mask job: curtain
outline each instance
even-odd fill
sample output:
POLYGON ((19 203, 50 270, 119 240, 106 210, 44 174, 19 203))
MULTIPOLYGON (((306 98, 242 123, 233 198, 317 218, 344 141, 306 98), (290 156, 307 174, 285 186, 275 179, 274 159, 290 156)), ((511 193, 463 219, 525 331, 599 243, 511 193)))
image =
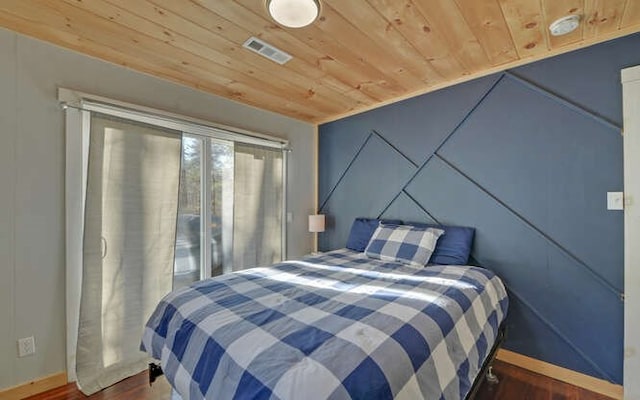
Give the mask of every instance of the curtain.
POLYGON ((159 301, 172 287, 181 151, 181 133, 96 114, 91 119, 83 249, 83 275, 76 362, 78 385, 85 394, 91 394, 146 369, 148 357, 139 350, 140 338, 146 321, 159 301))
POLYGON ((268 148, 240 143, 235 143, 234 170, 233 251, 233 270, 239 270, 252 267, 269 265, 282 260, 282 236, 283 168, 283 159, 282 150, 268 148))

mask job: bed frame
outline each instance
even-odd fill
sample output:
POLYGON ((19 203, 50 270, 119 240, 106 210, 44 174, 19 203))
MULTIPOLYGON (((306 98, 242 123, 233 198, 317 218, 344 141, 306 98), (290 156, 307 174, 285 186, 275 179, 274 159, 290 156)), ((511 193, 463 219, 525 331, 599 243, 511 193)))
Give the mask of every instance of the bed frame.
MULTIPOLYGON (((492 372, 492 364, 496 357, 498 349, 500 348, 505 338, 505 322, 503 321, 499 328, 497 336, 493 346, 490 352, 484 362, 481 369, 472 386, 468 394, 464 400, 473 400, 476 396, 478 391, 485 379, 490 384, 495 384, 499 383, 499 378, 492 372)), ((160 365, 153 363, 149 363, 148 371, 149 373, 149 385, 151 386, 157 378, 164 374, 160 365)))
POLYGON ((499 327, 497 336, 493 346, 489 354, 485 360, 480 371, 473 384, 465 400, 473 400, 476 396, 481 386, 485 379, 490 384, 498 384, 500 379, 493 373, 492 366, 494 360, 495 360, 498 351, 505 339, 506 324, 504 320, 499 327))

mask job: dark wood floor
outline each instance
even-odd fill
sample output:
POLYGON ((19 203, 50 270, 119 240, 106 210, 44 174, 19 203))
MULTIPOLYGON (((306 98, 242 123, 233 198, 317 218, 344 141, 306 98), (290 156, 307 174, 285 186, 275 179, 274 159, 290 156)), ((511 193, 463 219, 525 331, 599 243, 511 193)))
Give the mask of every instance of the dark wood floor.
POLYGON ((494 370, 500 381, 497 385, 490 385, 485 382, 475 400, 491 400, 495 399, 506 400, 604 400, 611 400, 609 397, 588 391, 584 389, 519 368, 496 360, 494 363, 494 370))
MULTIPOLYGON (((580 388, 549 378, 528 371, 499 361, 495 361, 494 370, 500 381, 497 385, 484 384, 475 400, 592 400, 610 400, 608 397, 590 392, 580 388)), ((119 383, 94 395, 87 397, 78 392, 74 384, 69 385, 35 396, 30 397, 29 400, 121 400, 125 399, 148 400, 169 400, 171 390, 165 379, 159 378, 153 386, 149 388, 146 372, 119 383)))

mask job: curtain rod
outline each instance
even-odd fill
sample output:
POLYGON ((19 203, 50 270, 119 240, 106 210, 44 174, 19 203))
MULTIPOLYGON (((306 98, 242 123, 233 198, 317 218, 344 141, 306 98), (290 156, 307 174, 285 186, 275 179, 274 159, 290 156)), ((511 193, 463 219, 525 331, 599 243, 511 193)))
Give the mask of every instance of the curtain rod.
POLYGON ((163 115, 162 111, 149 109, 142 110, 88 99, 82 99, 79 105, 71 104, 67 101, 59 100, 60 109, 66 110, 70 108, 81 111, 96 112, 118 116, 122 118, 164 127, 190 134, 220 138, 226 140, 258 145, 265 147, 277 148, 287 152, 292 152, 287 140, 255 133, 241 129, 223 126, 217 126, 206 121, 188 117, 181 117, 171 113, 163 115))

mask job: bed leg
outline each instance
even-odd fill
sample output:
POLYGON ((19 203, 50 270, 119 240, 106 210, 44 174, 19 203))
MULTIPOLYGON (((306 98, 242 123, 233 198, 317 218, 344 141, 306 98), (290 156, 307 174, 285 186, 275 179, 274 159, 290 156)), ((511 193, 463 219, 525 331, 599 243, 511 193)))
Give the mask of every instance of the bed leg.
POLYGON ((162 368, 158 365, 153 363, 149 363, 149 385, 151 386, 153 382, 155 382, 156 378, 162 375, 163 375, 163 373, 162 368))
POLYGON ((486 379, 487 383, 491 384, 495 384, 499 383, 499 380, 497 376, 493 373, 492 366, 489 366, 489 367, 486 374, 486 379))

